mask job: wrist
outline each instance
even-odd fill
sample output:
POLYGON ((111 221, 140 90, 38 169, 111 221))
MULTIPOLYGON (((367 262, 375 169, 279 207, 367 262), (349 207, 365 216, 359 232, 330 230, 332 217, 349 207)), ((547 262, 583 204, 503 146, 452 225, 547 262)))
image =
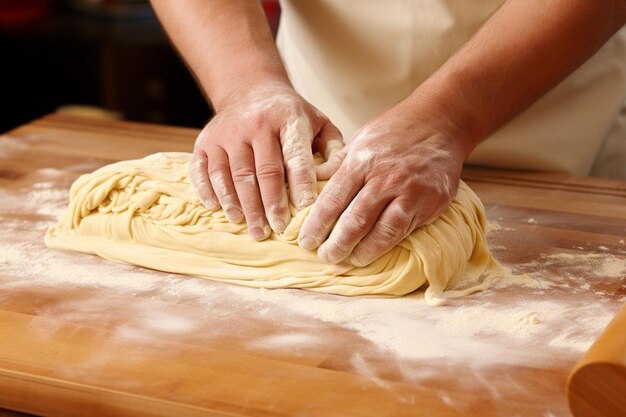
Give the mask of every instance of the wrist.
POLYGON ((290 91, 294 91, 292 86, 286 74, 274 71, 253 71, 253 74, 242 79, 234 80, 230 82, 225 82, 217 87, 212 91, 207 91, 207 94, 216 113, 220 112, 226 108, 235 105, 239 102, 249 102, 255 99, 260 99, 264 95, 276 91, 286 90, 290 91))
POLYGON ((436 74, 427 80, 414 91, 403 103, 417 119, 432 126, 434 134, 442 134, 449 139, 462 155, 463 159, 467 158, 474 149, 487 134, 487 130, 483 124, 476 108, 465 99, 462 88, 453 76, 443 76, 436 74))

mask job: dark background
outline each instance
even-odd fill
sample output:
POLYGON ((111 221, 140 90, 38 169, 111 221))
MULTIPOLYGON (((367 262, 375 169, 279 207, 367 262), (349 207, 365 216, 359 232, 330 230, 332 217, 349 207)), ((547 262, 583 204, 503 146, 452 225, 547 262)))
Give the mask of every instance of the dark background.
MULTIPOLYGON (((144 0, 95 1, 91 0, 0 0, 0 64, 3 103, 0 119, 0 133, 68 105, 83 105, 96 106, 113 112, 119 117, 130 120, 199 127, 203 126, 212 114, 211 110, 185 65, 170 44, 148 2, 144 0)), ((276 1, 263 2, 274 31, 277 25, 279 12, 276 1)))

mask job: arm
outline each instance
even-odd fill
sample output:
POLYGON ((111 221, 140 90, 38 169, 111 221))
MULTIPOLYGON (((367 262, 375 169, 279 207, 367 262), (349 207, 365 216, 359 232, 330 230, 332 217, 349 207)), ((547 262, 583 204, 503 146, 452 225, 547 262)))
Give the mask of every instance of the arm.
POLYGON ((229 100, 261 83, 272 82, 289 86, 289 80, 276 48, 260 2, 251 0, 187 0, 183 1, 159 0, 150 0, 172 41, 194 74, 204 92, 210 99, 216 111, 219 112, 229 100))
POLYGON ((532 0, 509 0, 493 15, 471 40, 409 97, 407 102, 408 106, 418 106, 423 98, 428 97, 460 115, 458 123, 466 133, 461 138, 465 143, 468 155, 480 141, 532 104, 585 62, 615 33, 626 23, 626 2, 622 0, 554 0, 550 1, 532 0))
POLYGON ((622 0, 508 0, 461 49, 407 98, 393 108, 366 124, 349 142, 345 159, 336 175, 330 180, 304 224, 299 237, 300 244, 307 249, 318 248, 319 256, 330 262, 339 262, 349 258, 357 266, 366 265, 386 252, 419 226, 433 220, 444 211, 456 192, 463 162, 480 141, 534 102, 588 59, 626 22, 626 2, 622 0))
POLYGON ((311 204, 316 196, 316 169, 313 162, 312 147, 316 147, 330 162, 317 170, 319 176, 331 175, 340 163, 331 155, 341 147, 341 135, 328 119, 295 93, 289 81, 259 2, 255 0, 187 0, 180 2, 165 0, 152 0, 152 4, 169 35, 215 108, 216 115, 201 132, 194 147, 194 156, 189 168, 190 180, 198 196, 207 208, 215 209, 221 206, 230 221, 239 222, 245 217, 250 234, 259 241, 270 236, 270 228, 277 232, 284 230, 291 217, 284 179, 286 174, 292 203, 298 208, 311 204))

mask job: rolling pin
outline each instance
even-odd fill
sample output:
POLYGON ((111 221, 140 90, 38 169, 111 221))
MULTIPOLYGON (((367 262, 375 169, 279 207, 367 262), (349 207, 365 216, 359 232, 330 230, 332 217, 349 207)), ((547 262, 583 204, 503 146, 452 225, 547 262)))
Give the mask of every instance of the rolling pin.
POLYGON ((626 416, 626 303, 596 341, 577 363, 569 376, 567 384, 567 393, 570 409, 574 417, 611 417, 626 416))

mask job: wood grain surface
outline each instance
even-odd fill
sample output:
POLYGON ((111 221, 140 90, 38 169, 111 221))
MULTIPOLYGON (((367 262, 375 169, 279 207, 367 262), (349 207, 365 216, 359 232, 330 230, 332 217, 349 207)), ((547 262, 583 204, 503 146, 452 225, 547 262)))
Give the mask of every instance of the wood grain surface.
POLYGON ((569 377, 567 387, 568 400, 571 412, 577 417, 610 417, 626 415, 626 304, 617 314, 598 339, 578 362, 569 377))
POLYGON ((502 285, 438 308, 425 306, 420 294, 400 300, 356 300, 290 290, 268 291, 235 288, 222 284, 111 263, 90 255, 49 250, 42 244, 43 234, 66 202, 67 190, 77 176, 118 160, 137 158, 159 151, 191 151, 197 131, 192 129, 50 115, 0 136, 0 343, 0 407, 38 415, 61 416, 292 416, 568 416, 564 387, 568 372, 626 298, 626 181, 467 167, 462 176, 484 201, 493 228, 488 238, 496 256, 516 274, 528 274, 537 285, 502 285))

